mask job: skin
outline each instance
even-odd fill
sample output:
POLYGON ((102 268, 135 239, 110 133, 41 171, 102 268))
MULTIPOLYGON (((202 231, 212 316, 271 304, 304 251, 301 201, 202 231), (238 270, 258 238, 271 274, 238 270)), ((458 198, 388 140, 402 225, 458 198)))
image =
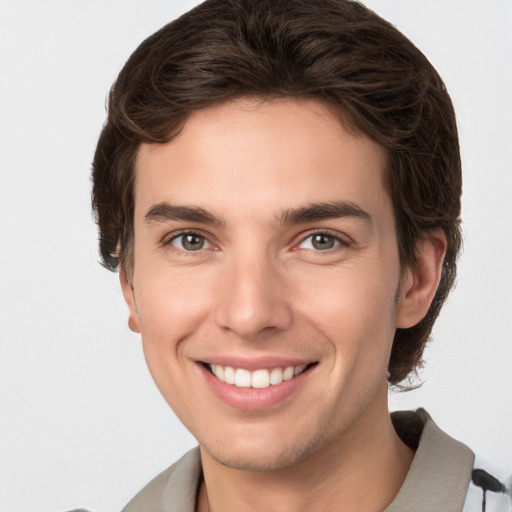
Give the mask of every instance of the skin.
POLYGON ((413 455, 392 429, 387 406, 387 367, 395 328, 412 326, 425 316, 438 284, 446 243, 442 232, 429 233, 419 250, 418 262, 414 268, 400 269, 392 203, 384 181, 385 150, 365 136, 347 130, 326 106, 316 101, 242 99, 192 113, 179 136, 165 145, 141 145, 136 165, 134 235, 134 268, 120 273, 132 330, 141 333, 147 365, 162 395, 200 444, 205 478, 199 495, 198 510, 281 511, 317 510, 328 511, 341 504, 344 510, 382 511, 393 499, 404 480, 413 455), (273 406, 254 410, 227 404, 210 389, 200 361, 208 362, 217 357, 246 359, 293 358, 315 363, 290 395, 273 406), (331 204, 349 204, 362 213, 285 222, 285 213, 315 204, 331 204), (163 205, 182 206, 207 212, 218 221, 175 219, 166 214, 150 215, 163 205), (195 251, 184 244, 183 232, 195 234, 195 251), (321 232, 323 245, 313 243, 321 232))

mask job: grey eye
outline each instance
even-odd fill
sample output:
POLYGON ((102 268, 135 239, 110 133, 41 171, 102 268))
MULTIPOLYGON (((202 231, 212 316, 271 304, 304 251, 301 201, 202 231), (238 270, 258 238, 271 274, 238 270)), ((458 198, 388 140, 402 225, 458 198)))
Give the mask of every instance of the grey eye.
POLYGON ((209 245, 205 238, 203 236, 193 233, 186 233, 174 237, 171 241, 171 245, 181 250, 188 251, 197 251, 203 249, 209 245))
POLYGON ((310 249, 318 251, 328 250, 340 244, 339 240, 333 236, 326 234, 322 233, 318 233, 309 236, 302 241, 300 247, 304 249, 310 249))
POLYGON ((321 250, 325 250, 334 247, 336 241, 333 237, 326 235, 321 234, 317 234, 312 236, 312 244, 315 249, 321 250))

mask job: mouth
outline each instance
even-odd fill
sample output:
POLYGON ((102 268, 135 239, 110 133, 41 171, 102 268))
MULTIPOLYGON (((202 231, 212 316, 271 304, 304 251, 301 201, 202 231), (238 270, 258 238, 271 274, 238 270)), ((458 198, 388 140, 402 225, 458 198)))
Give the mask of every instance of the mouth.
POLYGON ((219 380, 226 384, 241 388, 250 388, 263 389, 272 386, 276 386, 286 381, 289 381, 310 370, 318 362, 293 366, 266 368, 257 369, 253 371, 243 368, 237 368, 210 363, 203 362, 202 365, 213 375, 219 380))

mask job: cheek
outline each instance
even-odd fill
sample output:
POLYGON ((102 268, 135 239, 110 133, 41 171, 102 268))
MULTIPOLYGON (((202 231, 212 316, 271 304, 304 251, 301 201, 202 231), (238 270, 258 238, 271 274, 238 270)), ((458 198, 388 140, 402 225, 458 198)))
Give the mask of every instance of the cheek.
POLYGON ((173 330, 182 328, 186 329, 189 324, 194 322, 205 311, 209 298, 210 280, 204 275, 199 282, 197 273, 189 269, 169 269, 162 265, 153 267, 146 265, 145 272, 137 276, 136 288, 136 299, 141 327, 152 330, 167 326, 173 330))
POLYGON ((395 306, 394 308, 395 290, 394 283, 382 279, 382 275, 362 279, 363 272, 341 272, 323 280, 324 286, 306 286, 301 293, 302 297, 301 306, 302 314, 307 316, 309 321, 330 341, 339 361, 344 365, 359 358, 364 359, 365 364, 387 364, 394 333, 395 306))
POLYGON ((144 355, 146 363, 156 385, 167 402, 178 415, 182 414, 183 405, 180 397, 187 396, 187 400, 193 405, 193 396, 187 393, 184 386, 187 379, 183 372, 188 372, 188 366, 183 364, 186 358, 184 349, 202 324, 209 310, 206 294, 197 288, 197 283, 184 273, 170 273, 163 270, 140 274, 139 286, 136 286, 136 298, 144 355))
POLYGON ((164 380, 172 380, 172 376, 177 374, 175 366, 180 364, 184 347, 193 334, 197 333, 199 326, 204 325, 210 309, 208 287, 204 286, 200 288, 196 279, 184 272, 170 272, 162 271, 141 275, 140 286, 136 287, 136 298, 143 348, 148 367, 159 387, 165 384, 164 380))

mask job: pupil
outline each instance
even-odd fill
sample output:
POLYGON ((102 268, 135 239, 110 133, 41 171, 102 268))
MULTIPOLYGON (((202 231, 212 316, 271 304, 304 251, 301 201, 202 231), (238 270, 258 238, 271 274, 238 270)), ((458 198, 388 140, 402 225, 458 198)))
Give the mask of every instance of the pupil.
POLYGON ((183 247, 187 250, 192 250, 192 251, 201 249, 202 248, 204 243, 204 239, 202 237, 195 235, 191 234, 193 235, 186 235, 184 238, 183 243, 183 247))
POLYGON ((317 249, 324 250, 332 248, 334 244, 334 238, 326 235, 319 234, 314 236, 312 242, 313 246, 317 249))

